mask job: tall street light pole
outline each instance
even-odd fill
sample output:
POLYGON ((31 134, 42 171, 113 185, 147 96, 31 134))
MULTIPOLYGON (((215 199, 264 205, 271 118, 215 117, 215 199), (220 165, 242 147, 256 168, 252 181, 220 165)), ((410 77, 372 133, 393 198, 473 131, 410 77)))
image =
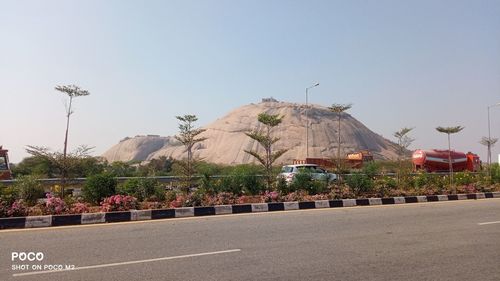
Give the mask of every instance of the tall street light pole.
POLYGON ((306 107, 306 158, 308 158, 308 150, 309 144, 308 146, 309 138, 309 127, 308 110, 308 90, 317 86, 319 86, 319 83, 315 83, 315 84, 305 89, 306 107))
POLYGON ((488 166, 488 174, 491 175, 491 139, 490 120, 490 109, 491 107, 500 106, 500 103, 496 103, 496 104, 488 106, 487 108, 488 116, 488 160, 487 158, 488 166))

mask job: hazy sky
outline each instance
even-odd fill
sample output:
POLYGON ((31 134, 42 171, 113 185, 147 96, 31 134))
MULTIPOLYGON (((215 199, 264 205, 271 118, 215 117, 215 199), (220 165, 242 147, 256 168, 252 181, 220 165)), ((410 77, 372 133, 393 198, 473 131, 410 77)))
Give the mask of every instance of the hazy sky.
MULTIPOLYGON (((69 146, 73 148, 80 144, 95 146, 95 155, 100 154, 123 138, 140 134, 174 135, 177 131, 176 115, 198 114, 200 126, 208 124, 235 108, 271 96, 281 101, 304 102, 304 88, 317 81, 321 84, 310 91, 310 102, 327 106, 333 103, 354 103, 350 113, 372 130, 392 140, 392 133, 404 126, 416 127, 412 135, 416 140, 411 148, 443 148, 447 146, 446 136, 435 131, 436 126, 465 125, 464 131, 452 137, 452 146, 458 150, 478 152, 485 159, 485 148, 477 143, 482 136, 487 136, 487 106, 500 102, 500 0, 440 1, 374 1, 271 1, 208 1, 122 1, 45 1, 0 0, 0 89, 2 120, 0 143, 10 150, 11 161, 16 162, 27 156, 23 148, 30 143, 62 151, 65 127, 63 95, 53 89, 57 84, 76 84, 90 91, 92 95, 75 99, 75 112, 71 120, 69 146)), ((500 137, 500 107, 491 108, 492 136, 500 137)), ((494 151, 494 155, 500 154, 500 144, 494 151)))

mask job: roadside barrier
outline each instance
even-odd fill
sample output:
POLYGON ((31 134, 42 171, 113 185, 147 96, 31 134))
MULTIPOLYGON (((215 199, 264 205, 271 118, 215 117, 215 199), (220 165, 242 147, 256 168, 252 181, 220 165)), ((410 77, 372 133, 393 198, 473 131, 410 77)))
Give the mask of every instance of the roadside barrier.
POLYGON ((212 206, 204 207, 188 207, 169 209, 135 210, 115 212, 88 213, 78 214, 37 216, 19 217, 0 218, 0 229, 48 227, 120 222, 177 218, 231 214, 267 212, 308 209, 333 208, 397 204, 431 202, 461 200, 472 200, 494 198, 500 198, 500 192, 489 192, 485 193, 481 193, 446 195, 412 196, 404 197, 374 198, 350 199, 324 200, 300 202, 279 202, 212 206))

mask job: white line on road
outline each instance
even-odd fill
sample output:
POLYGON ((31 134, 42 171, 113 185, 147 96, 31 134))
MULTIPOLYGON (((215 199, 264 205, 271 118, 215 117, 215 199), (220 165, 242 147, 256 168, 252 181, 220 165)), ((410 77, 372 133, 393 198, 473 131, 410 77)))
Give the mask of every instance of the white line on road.
POLYGON ((483 225, 496 224, 500 223, 500 221, 492 221, 494 222, 490 222, 478 223, 478 225, 483 225))
POLYGON ((123 262, 106 264, 88 266, 76 267, 73 269, 62 270, 44 271, 39 271, 23 273, 13 274, 14 277, 33 275, 62 272, 79 270, 100 268, 117 266, 134 264, 152 262, 167 260, 179 259, 186 258, 204 256, 221 254, 237 252, 241 251, 241 249, 233 249, 231 250, 219 251, 213 252, 209 252, 194 254, 166 257, 150 259, 123 262))

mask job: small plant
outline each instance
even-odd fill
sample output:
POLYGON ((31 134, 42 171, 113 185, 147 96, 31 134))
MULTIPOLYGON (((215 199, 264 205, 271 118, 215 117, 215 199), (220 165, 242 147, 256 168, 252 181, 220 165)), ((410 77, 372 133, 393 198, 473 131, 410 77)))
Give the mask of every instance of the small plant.
POLYGON ((165 193, 163 188, 156 179, 148 178, 135 178, 128 180, 122 185, 118 188, 118 192, 121 194, 134 196, 140 201, 150 201, 165 200, 165 193))
POLYGON ((186 196, 184 201, 182 204, 183 207, 189 207, 202 206, 204 200, 205 194, 206 193, 202 190, 199 189, 194 192, 191 193, 186 196))
POLYGON ((300 169, 295 175, 292 182, 290 184, 289 191, 292 192, 300 190, 306 190, 310 189, 313 183, 313 181, 311 173, 310 173, 305 170, 300 169))
POLYGON ((371 191, 373 186, 373 182, 372 179, 365 174, 359 173, 355 173, 351 175, 346 177, 346 182, 349 187, 356 196, 360 196, 362 193, 366 193, 371 191))
POLYGON ((465 171, 467 172, 459 172, 455 173, 455 184, 458 185, 469 185, 477 181, 474 175, 469 172, 465 171))
POLYGON ((133 209, 137 209, 139 205, 137 199, 134 197, 126 195, 114 195, 104 199, 101 203, 101 211, 105 212, 116 211, 125 211, 133 209))
POLYGON ((374 188, 380 197, 384 197, 388 194, 389 194, 391 190, 397 187, 397 183, 395 179, 387 176, 383 177, 375 180, 374 184, 374 188))
POLYGON ((19 199, 23 199, 26 204, 30 205, 35 205, 37 200, 44 197, 44 191, 43 187, 36 177, 32 176, 21 176, 14 185, 14 189, 16 190, 17 195, 19 199))
POLYGON ((88 178, 83 189, 83 196, 86 201, 90 203, 97 204, 107 197, 115 194, 116 190, 117 182, 113 176, 109 174, 103 173, 104 174, 99 174, 92 176, 88 178))

